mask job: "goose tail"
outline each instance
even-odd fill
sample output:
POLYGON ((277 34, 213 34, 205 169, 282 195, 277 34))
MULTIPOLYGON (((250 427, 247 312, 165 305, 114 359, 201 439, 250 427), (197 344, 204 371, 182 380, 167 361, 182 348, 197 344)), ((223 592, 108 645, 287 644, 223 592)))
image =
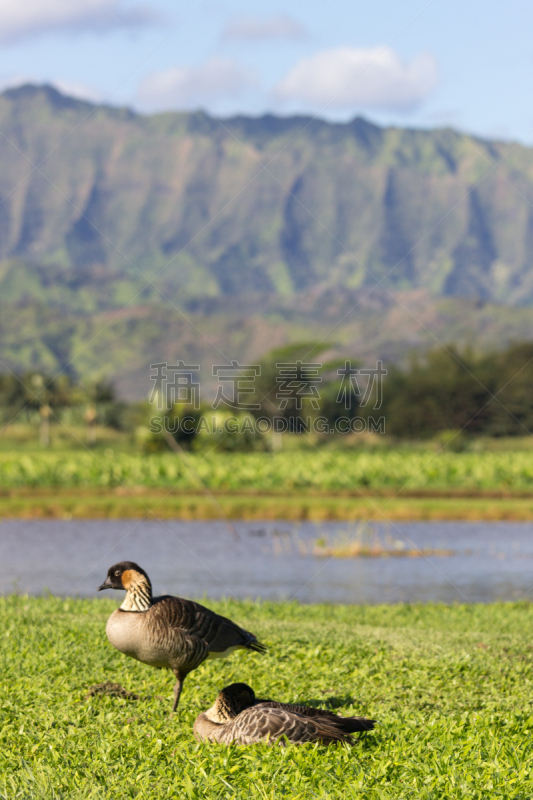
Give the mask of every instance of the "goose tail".
POLYGON ((246 649, 263 654, 265 654, 269 649, 262 643, 256 639, 254 639, 245 645, 246 649))
POLYGON ((312 720, 316 728, 316 741, 326 745, 338 743, 345 743, 353 746, 356 742, 350 737, 348 732, 344 730, 327 718, 319 718, 312 720))
POLYGON ((337 724, 342 731, 347 734, 358 732, 361 732, 373 730, 376 724, 376 720, 368 719, 363 717, 343 718, 339 717, 337 724))

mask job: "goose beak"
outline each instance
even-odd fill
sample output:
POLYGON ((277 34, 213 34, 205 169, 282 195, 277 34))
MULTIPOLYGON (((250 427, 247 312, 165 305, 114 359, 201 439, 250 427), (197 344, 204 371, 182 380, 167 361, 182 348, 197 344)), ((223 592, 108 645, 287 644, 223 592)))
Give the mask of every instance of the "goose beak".
POLYGON ((97 588, 97 591, 105 590, 108 589, 113 588, 112 584, 108 576, 105 581, 97 588))

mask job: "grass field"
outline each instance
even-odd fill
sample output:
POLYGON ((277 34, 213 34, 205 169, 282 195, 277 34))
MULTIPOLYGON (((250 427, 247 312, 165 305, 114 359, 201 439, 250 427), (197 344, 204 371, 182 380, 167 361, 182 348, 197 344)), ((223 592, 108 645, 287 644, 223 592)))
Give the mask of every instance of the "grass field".
POLYGON ((216 492, 124 489, 22 489, 0 490, 0 518, 99 519, 155 519, 208 520, 222 518, 251 520, 342 521, 485 520, 533 520, 533 497, 482 494, 471 496, 414 496, 401 493, 397 496, 380 495, 375 493, 355 493, 351 496, 307 492, 291 493, 216 492))
POLYGON ((4 489, 23 487, 89 488, 144 487, 192 490, 206 487, 212 490, 237 491, 249 490, 282 491, 318 490, 323 493, 343 491, 348 493, 386 489, 463 490, 494 490, 533 491, 533 452, 451 453, 396 449, 373 451, 314 450, 271 453, 230 453, 188 454, 183 457, 170 453, 148 455, 122 453, 108 449, 94 453, 85 451, 20 453, 0 453, 0 486, 4 489))
POLYGON ((1 651, 0 798, 84 799, 91 798, 228 798, 294 799, 327 798, 442 800, 502 798, 529 800, 533 794, 533 604, 334 607, 224 602, 208 604, 251 629, 270 646, 269 655, 237 654, 227 661, 203 665, 186 680, 179 718, 169 718, 173 677, 120 655, 105 641, 105 618, 116 605, 111 599, 87 600, 11 596, 0 600, 3 646, 1 651), (334 708, 345 714, 360 713, 375 717, 380 725, 354 747, 224 747, 195 743, 191 729, 196 714, 211 704, 219 688, 238 679, 250 683, 258 693, 289 701, 304 700, 334 708), (111 680, 142 696, 138 702, 103 696, 85 698, 91 684, 111 680))
POLYGON ((421 519, 522 520, 533 519, 533 450, 450 453, 402 448, 371 450, 306 450, 271 453, 212 453, 205 455, 147 454, 123 452, 104 447, 95 451, 0 451, 0 517, 91 518, 141 518, 147 514, 163 518, 210 519, 226 516, 237 519, 339 520, 372 519, 409 520, 421 519))

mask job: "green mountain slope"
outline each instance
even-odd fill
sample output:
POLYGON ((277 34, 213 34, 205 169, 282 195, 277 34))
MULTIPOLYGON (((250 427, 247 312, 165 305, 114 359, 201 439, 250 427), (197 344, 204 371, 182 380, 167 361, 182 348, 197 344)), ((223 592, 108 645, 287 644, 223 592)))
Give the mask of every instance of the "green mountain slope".
POLYGON ((533 151, 514 144, 486 142, 448 130, 422 131, 379 128, 359 118, 348 124, 334 124, 308 118, 236 118, 219 121, 202 113, 141 116, 124 109, 100 108, 66 97, 51 88, 26 86, 0 95, 0 284, 4 297, 38 296, 72 307, 113 307, 141 295, 143 302, 162 293, 180 305, 200 298, 257 292, 287 295, 312 286, 356 288, 380 283, 394 290, 421 287, 436 295, 464 295, 509 302, 533 300, 533 151))
POLYGON ((49 87, 26 86, 0 94, 0 370, 38 368, 112 377, 123 395, 140 396, 147 392, 150 362, 183 358, 209 365, 234 358, 249 360, 289 341, 325 338, 340 353, 364 359, 401 359, 410 348, 424 349, 449 341, 493 347, 531 336, 533 315, 533 150, 510 143, 484 141, 449 130, 421 131, 380 128, 359 118, 342 125, 301 117, 216 120, 203 113, 176 113, 142 116, 125 109, 99 107, 67 97, 49 87))
POLYGON ((370 367, 378 357, 390 362, 405 362, 412 351, 423 351, 453 342, 478 352, 503 348, 512 342, 531 338, 533 327, 533 306, 515 308, 455 298, 432 299, 423 289, 379 297, 359 290, 344 293, 332 292, 319 295, 304 291, 296 301, 273 301, 267 306, 238 308, 238 303, 205 311, 178 311, 166 304, 154 304, 85 314, 64 311, 38 303, 0 306, 0 371, 39 368, 53 374, 62 370, 85 377, 105 377, 112 380, 121 396, 127 398, 145 398, 150 390, 150 364, 181 359, 201 366, 202 391, 207 397, 215 393, 211 366, 237 359, 241 363, 254 363, 268 351, 291 342, 319 340, 333 344, 326 359, 349 356, 370 367))

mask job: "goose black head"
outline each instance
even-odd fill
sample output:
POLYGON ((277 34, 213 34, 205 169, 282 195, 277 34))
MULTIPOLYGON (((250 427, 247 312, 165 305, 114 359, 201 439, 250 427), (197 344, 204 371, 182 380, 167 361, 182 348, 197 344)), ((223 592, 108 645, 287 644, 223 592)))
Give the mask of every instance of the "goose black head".
POLYGON ((215 702, 216 710, 219 716, 228 719, 232 719, 245 709, 253 705, 255 701, 255 694, 252 688, 244 683, 235 683, 226 687, 219 693, 215 702))
POLYGON ((134 562, 128 561, 124 561, 116 564, 109 568, 107 576, 104 582, 98 587, 98 591, 109 589, 128 590, 140 582, 144 583, 146 580, 151 590, 151 582, 146 572, 139 565, 134 562))

